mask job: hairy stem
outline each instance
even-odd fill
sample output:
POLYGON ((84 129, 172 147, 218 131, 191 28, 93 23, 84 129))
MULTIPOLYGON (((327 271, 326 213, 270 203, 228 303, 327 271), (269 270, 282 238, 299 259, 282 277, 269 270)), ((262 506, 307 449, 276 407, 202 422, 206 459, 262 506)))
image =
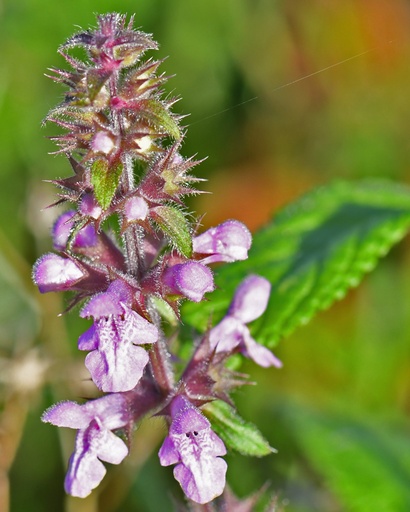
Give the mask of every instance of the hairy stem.
MULTIPOLYGON (((127 271, 135 277, 140 278, 144 270, 145 265, 144 260, 143 237, 141 228, 137 226, 130 226, 125 232, 123 236, 127 271)), ((123 159, 123 170, 121 178, 121 184, 124 195, 132 192, 135 188, 133 161, 130 155, 126 155, 123 159)), ((124 135, 124 125, 120 111, 113 109, 111 113, 115 129, 119 132, 121 139, 124 135)), ((117 94, 119 74, 115 72, 110 80, 110 93, 112 99, 117 94)))
POLYGON ((151 304, 150 311, 151 317, 159 332, 159 339, 153 346, 150 352, 150 365, 154 379, 162 395, 167 397, 174 387, 174 376, 170 362, 170 354, 168 350, 166 340, 160 325, 160 317, 156 309, 151 304))

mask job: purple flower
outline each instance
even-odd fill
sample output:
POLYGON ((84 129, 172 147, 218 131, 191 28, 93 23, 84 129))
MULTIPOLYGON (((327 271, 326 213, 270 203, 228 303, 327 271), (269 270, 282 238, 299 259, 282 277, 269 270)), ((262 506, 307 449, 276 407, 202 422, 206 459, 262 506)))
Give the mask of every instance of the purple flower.
POLYGON ((211 430, 209 422, 196 407, 194 407, 184 396, 176 396, 171 405, 171 413, 172 421, 169 433, 159 451, 159 458, 162 466, 177 464, 174 469, 174 475, 188 498, 198 503, 203 504, 212 500, 223 492, 225 485, 225 476, 227 468, 227 463, 219 457, 226 454, 226 449, 221 439, 211 430))
POLYGON ((188 261, 188 262, 177 264, 167 268, 163 275, 163 283, 166 285, 168 294, 182 295, 194 302, 200 302, 206 292, 210 292, 214 290, 214 284, 212 272, 204 265, 195 261, 188 261))
MULTIPOLYGON (((67 242, 74 224, 72 220, 71 220, 75 214, 75 211, 69 210, 60 215, 54 224, 52 233, 53 239, 53 244, 55 249, 61 251, 66 249, 67 242)), ((79 231, 75 237, 73 244, 74 247, 88 247, 96 245, 98 240, 94 226, 91 224, 88 225, 79 230, 79 231)))
POLYGON ((193 238, 193 249, 194 253, 210 255, 200 261, 207 264, 217 262, 230 262, 247 259, 252 240, 251 234, 245 225, 238 221, 234 220, 228 220, 223 223, 209 229, 200 235, 193 238))
POLYGON ((209 339, 211 347, 216 349, 216 352, 230 352, 237 349, 247 357, 253 360, 259 365, 265 367, 273 366, 281 367, 282 363, 265 347, 259 344, 251 337, 250 332, 246 324, 254 320, 262 315, 266 309, 268 303, 271 287, 269 281, 259 276, 251 275, 244 280, 239 286, 232 301, 227 314, 220 323, 213 328, 209 334, 209 339))
POLYGON ((106 292, 95 295, 82 310, 80 314, 83 317, 94 317, 94 323, 87 331, 80 336, 78 343, 78 349, 92 351, 86 356, 85 364, 94 382, 102 391, 109 392, 127 391, 133 389, 138 383, 149 360, 148 352, 143 348, 135 345, 156 343, 158 336, 158 331, 155 326, 130 308, 131 294, 130 288, 118 279, 110 285, 106 292))
POLYGON ((33 280, 38 287, 40 292, 43 293, 54 291, 63 291, 72 289, 74 285, 84 277, 83 271, 77 266, 75 262, 70 259, 51 253, 47 253, 37 260, 33 270, 33 280))
POLYGON ((127 401, 124 395, 118 394, 112 394, 86 403, 82 405, 69 401, 58 403, 47 410, 42 416, 42 420, 60 427, 66 427, 78 430, 74 452, 69 461, 69 466, 65 481, 65 489, 68 494, 83 498, 89 495, 94 488, 98 486, 106 473, 106 469, 100 460, 119 465, 128 453, 128 449, 124 442, 111 431, 128 425, 130 420, 127 401))

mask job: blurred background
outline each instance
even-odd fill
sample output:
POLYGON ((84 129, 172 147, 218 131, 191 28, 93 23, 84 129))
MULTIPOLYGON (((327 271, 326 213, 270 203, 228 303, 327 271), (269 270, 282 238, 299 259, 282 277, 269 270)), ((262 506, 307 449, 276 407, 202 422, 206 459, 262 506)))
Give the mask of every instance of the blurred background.
MULTIPOLYGON (((131 457, 120 467, 111 467, 102 487, 85 500, 66 497, 62 489, 66 463, 73 447, 74 433, 40 423, 42 411, 58 400, 92 396, 95 392, 87 380, 82 354, 76 350, 77 337, 87 326, 73 314, 58 318, 65 300, 55 294, 41 296, 31 283, 31 266, 39 255, 52 248, 48 232, 58 212, 42 209, 53 201, 55 189, 43 180, 66 176, 71 172, 65 158, 47 155, 56 148, 46 137, 57 132, 54 126, 41 127, 42 118, 62 99, 63 90, 43 76, 48 67, 65 65, 56 50, 74 31, 94 25, 94 14, 113 10, 136 15, 135 25, 152 34, 161 46, 155 57, 168 57, 160 69, 173 76, 166 89, 182 98, 174 110, 189 115, 184 122, 189 127, 182 153, 208 159, 196 171, 209 182, 204 186, 212 193, 197 197, 191 204, 209 227, 227 218, 241 219, 254 231, 268 221, 276 210, 311 188, 333 180, 383 177, 410 183, 410 1, 369 0, 225 0, 71 0, 63 3, 49 0, 0 0, 0 510, 16 512, 152 512, 172 510, 171 492, 182 498, 169 468, 160 468, 156 453, 166 431, 158 419, 145 424, 137 431, 131 457)), ((243 367, 259 385, 238 392, 235 399, 242 416, 256 423, 279 453, 261 460, 229 455, 228 481, 236 495, 247 496, 269 481, 268 493, 277 494, 286 512, 410 511, 410 317, 410 246, 408 241, 395 248, 357 290, 279 345, 275 353, 285 362, 283 370, 260 370, 248 362, 243 367)))

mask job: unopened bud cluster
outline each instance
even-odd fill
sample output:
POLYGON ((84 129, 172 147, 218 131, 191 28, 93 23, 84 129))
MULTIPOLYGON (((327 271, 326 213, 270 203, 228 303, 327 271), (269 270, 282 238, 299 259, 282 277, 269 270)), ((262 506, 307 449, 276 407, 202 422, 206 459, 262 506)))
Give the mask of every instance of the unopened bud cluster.
POLYGON ((215 399, 228 399, 228 393, 239 381, 232 372, 219 370, 233 353, 240 352, 262 366, 280 366, 280 361, 251 337, 247 324, 264 313, 269 297, 270 284, 259 276, 249 276, 239 287, 224 320, 204 334, 180 378, 176 381, 169 345, 162 328, 164 308, 178 319, 181 300, 199 302, 215 288, 211 264, 246 259, 252 236, 242 223, 231 219, 198 235, 195 230, 183 202, 184 196, 199 192, 192 187, 200 180, 189 175, 196 162, 179 154, 182 141, 181 119, 170 110, 175 100, 164 100, 161 87, 166 77, 157 74, 160 61, 142 59, 144 52, 158 48, 149 35, 135 30, 122 14, 99 15, 97 29, 78 33, 61 46, 60 52, 71 67, 70 71, 53 69, 53 79, 69 87, 63 102, 46 118, 66 130, 54 138, 62 153, 67 156, 73 171, 70 177, 53 181, 60 190, 56 204, 67 202, 72 204, 55 222, 52 234, 55 251, 42 256, 34 266, 34 280, 41 292, 72 291, 72 306, 81 302, 80 316, 92 320, 92 324, 78 339, 78 349, 87 352, 85 364, 95 385, 104 395, 81 405, 67 401, 55 405, 44 413, 43 420, 59 426, 77 429, 76 447, 70 461, 65 483, 66 492, 84 498, 100 483, 106 471, 101 461, 119 464, 128 453, 129 445, 117 434, 124 430, 129 432, 145 416, 151 414, 164 415, 170 430, 158 454, 162 466, 175 465, 174 474, 188 498, 200 504, 207 503, 222 493, 225 485, 226 462, 221 458, 226 452, 225 443, 212 431, 210 422, 200 410, 201 406, 215 399), (104 231, 104 221, 113 216, 119 221, 115 239, 104 231), (70 56, 70 49, 81 47, 87 56, 83 61, 70 56))

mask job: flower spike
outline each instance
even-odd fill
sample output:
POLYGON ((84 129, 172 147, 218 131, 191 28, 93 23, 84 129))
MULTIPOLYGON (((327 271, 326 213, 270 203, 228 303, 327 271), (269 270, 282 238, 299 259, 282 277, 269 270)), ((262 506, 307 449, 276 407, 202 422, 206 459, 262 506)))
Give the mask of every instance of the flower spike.
POLYGON ((247 383, 247 376, 232 370, 227 363, 232 354, 240 352, 263 366, 281 365, 270 351, 253 340, 247 325, 265 311, 271 286, 265 279, 252 275, 239 286, 225 317, 218 325, 204 333, 185 362, 180 358, 183 353, 171 354, 180 321, 179 306, 185 299, 200 304, 215 288, 213 273, 209 266, 218 262, 233 262, 247 259, 252 240, 251 234, 244 224, 235 220, 228 220, 197 235, 195 227, 200 223, 184 204, 185 196, 202 193, 194 187, 202 180, 191 175, 192 169, 200 162, 183 156, 181 149, 185 131, 180 125, 183 117, 172 111, 176 98, 164 97, 161 88, 168 78, 158 71, 161 61, 144 58, 145 52, 159 48, 150 35, 133 29, 133 20, 117 12, 97 16, 97 27, 74 34, 59 50, 70 70, 51 68, 52 79, 66 87, 64 99, 45 119, 54 123, 64 132, 52 137, 58 147, 56 152, 66 156, 72 169, 71 176, 50 181, 58 187, 57 199, 52 206, 69 202, 70 209, 60 214, 51 230, 55 253, 42 255, 33 267, 33 279, 41 293, 62 291, 74 294, 67 310, 79 304, 80 317, 92 320, 92 324, 78 338, 78 349, 86 352, 85 365, 102 396, 81 405, 71 401, 61 402, 48 409, 42 417, 44 422, 77 430, 75 448, 69 462, 65 483, 66 492, 77 497, 87 497, 107 473, 103 462, 120 464, 130 449, 123 439, 130 439, 137 423, 146 415, 165 415, 170 429, 159 451, 160 465, 174 465, 174 475, 190 502, 202 505, 223 494, 228 466, 222 457, 227 453, 224 442, 212 429, 211 420, 223 440, 229 442, 215 417, 206 418, 199 409, 217 398, 233 405, 230 391, 247 383), (81 60, 71 55, 71 50, 81 48, 84 56, 81 60))

